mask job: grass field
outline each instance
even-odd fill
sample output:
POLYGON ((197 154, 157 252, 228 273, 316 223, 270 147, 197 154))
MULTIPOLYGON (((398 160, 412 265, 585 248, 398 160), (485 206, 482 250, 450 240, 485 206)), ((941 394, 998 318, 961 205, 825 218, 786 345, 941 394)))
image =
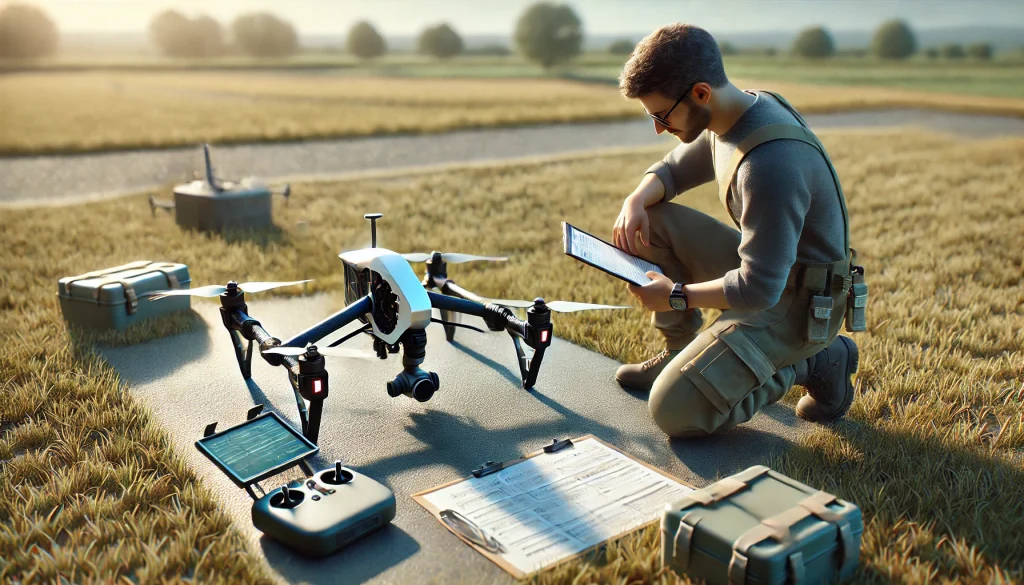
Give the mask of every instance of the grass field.
MULTIPOLYGON (((140 583, 183 575, 207 582, 266 582, 272 578, 155 425, 92 349, 96 339, 66 330, 53 290, 58 278, 145 257, 188 263, 195 283, 314 278, 310 291, 340 290, 337 251, 366 243, 365 210, 384 212, 379 244, 399 251, 433 249, 508 254, 512 261, 500 266, 459 266, 459 283, 486 296, 525 299, 532 295, 634 306, 630 311, 558 316, 556 334, 624 362, 644 359, 659 347, 647 315, 618 283, 563 256, 558 222, 564 219, 606 238, 624 196, 659 152, 648 150, 619 156, 457 171, 389 181, 326 183, 294 186, 292 204, 274 209, 279 230, 219 237, 180 231, 168 218, 152 219, 144 196, 72 207, 6 211, 0 220, 0 338, 0 579, 55 581, 59 571, 75 582, 130 580, 140 583), (455 222, 458 229, 432 230, 428 227, 455 222)), ((1024 172, 1024 139, 961 143, 942 135, 866 132, 822 134, 847 190, 853 240, 867 269, 871 295, 867 332, 855 334, 862 355, 857 398, 847 418, 832 428, 820 427, 783 456, 765 463, 788 475, 860 505, 866 521, 857 583, 1007 583, 1024 579, 1024 351, 1024 220, 1020 178, 1024 172)), ((659 570, 659 535, 654 527, 623 539, 600 557, 558 567, 533 581, 552 585, 683 581, 659 570)), ((137 342, 194 326, 194 317, 187 315, 104 342, 137 342)), ((724 218, 711 185, 680 197, 679 201, 724 218)), ((794 405, 802 391, 796 387, 783 401, 794 405)))
MULTIPOLYGON (((476 127, 643 118, 639 104, 621 99, 614 84, 621 67, 614 58, 590 55, 571 67, 559 68, 547 75, 538 67, 516 59, 468 58, 445 64, 409 56, 367 65, 327 68, 311 57, 296 61, 292 70, 20 72, 0 75, 0 156, 81 152, 195 145, 204 141, 218 144, 407 133, 424 133, 476 127)), ((738 86, 778 89, 803 112, 814 113, 866 108, 923 107, 942 110, 1024 116, 1024 65, 990 64, 939 66, 928 61, 892 64, 837 59, 819 64, 805 61, 745 57, 727 61, 727 71, 738 86)))

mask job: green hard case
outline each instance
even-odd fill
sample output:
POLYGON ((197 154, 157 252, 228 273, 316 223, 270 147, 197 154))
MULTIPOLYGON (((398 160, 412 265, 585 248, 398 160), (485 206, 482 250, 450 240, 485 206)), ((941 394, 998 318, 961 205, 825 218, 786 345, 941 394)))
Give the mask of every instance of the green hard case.
POLYGON ((662 565, 690 578, 705 580, 706 584, 740 585, 745 584, 836 583, 851 577, 858 563, 861 537, 863 529, 861 512, 856 505, 810 487, 764 466, 755 466, 690 494, 685 498, 667 505, 663 514, 661 526, 662 565))
POLYGON ((63 315, 66 321, 89 329, 122 330, 139 321, 190 308, 190 295, 173 296, 154 301, 146 297, 147 293, 163 290, 188 289, 191 283, 187 266, 183 264, 150 261, 146 260, 83 274, 78 276, 61 278, 58 282, 58 294, 63 315))

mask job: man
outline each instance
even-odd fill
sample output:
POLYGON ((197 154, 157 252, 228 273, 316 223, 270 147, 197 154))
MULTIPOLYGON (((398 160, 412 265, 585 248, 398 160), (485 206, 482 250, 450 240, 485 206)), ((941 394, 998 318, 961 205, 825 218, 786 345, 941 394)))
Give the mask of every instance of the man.
POLYGON ((728 429, 749 419, 761 408, 780 399, 795 384, 808 388, 795 410, 803 419, 825 423, 845 415, 855 395, 851 378, 858 366, 858 347, 849 337, 836 336, 845 318, 847 330, 863 331, 866 288, 849 243, 847 211, 839 180, 823 147, 785 100, 769 92, 740 90, 727 80, 718 46, 711 34, 696 26, 676 23, 660 29, 638 43, 622 72, 619 89, 626 98, 639 100, 653 120, 656 131, 673 133, 682 143, 647 171, 637 188, 625 200, 612 232, 616 247, 660 265, 665 274, 649 273, 652 283, 626 286, 652 314, 652 323, 665 337, 666 349, 643 364, 622 365, 615 376, 624 388, 650 391, 649 408, 657 425, 670 436, 701 436, 728 429), (685 191, 717 179, 721 199, 739 231, 693 209, 668 202, 685 191), (702 308, 723 309, 723 315, 702 332, 702 308))

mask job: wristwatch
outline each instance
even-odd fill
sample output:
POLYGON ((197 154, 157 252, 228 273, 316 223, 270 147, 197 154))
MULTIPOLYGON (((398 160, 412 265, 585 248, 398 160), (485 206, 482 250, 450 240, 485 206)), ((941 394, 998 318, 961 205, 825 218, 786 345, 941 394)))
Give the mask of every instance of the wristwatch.
POLYGON ((683 291, 683 283, 675 283, 675 284, 669 296, 669 303, 672 309, 678 311, 685 311, 688 307, 688 301, 687 296, 683 291))

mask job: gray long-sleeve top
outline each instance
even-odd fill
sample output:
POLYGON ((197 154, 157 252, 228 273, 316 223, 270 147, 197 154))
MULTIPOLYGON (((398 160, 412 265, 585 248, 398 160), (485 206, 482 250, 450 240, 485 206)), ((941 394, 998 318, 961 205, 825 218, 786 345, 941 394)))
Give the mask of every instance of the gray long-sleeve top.
MULTIPOLYGON (((794 140, 777 140, 760 145, 749 152, 740 165, 728 195, 729 208, 740 223, 741 241, 738 251, 741 261, 740 266, 723 274, 726 300, 734 310, 745 312, 766 310, 779 302, 789 271, 797 260, 808 262, 834 262, 844 259, 844 223, 837 190, 826 161, 813 146, 794 140)), ((769 94, 757 93, 755 101, 726 133, 716 138, 714 152, 708 130, 690 144, 681 144, 646 171, 656 174, 665 186, 664 201, 712 180, 723 181, 733 153, 740 142, 755 129, 769 124, 784 123, 799 125, 799 120, 769 94)))

